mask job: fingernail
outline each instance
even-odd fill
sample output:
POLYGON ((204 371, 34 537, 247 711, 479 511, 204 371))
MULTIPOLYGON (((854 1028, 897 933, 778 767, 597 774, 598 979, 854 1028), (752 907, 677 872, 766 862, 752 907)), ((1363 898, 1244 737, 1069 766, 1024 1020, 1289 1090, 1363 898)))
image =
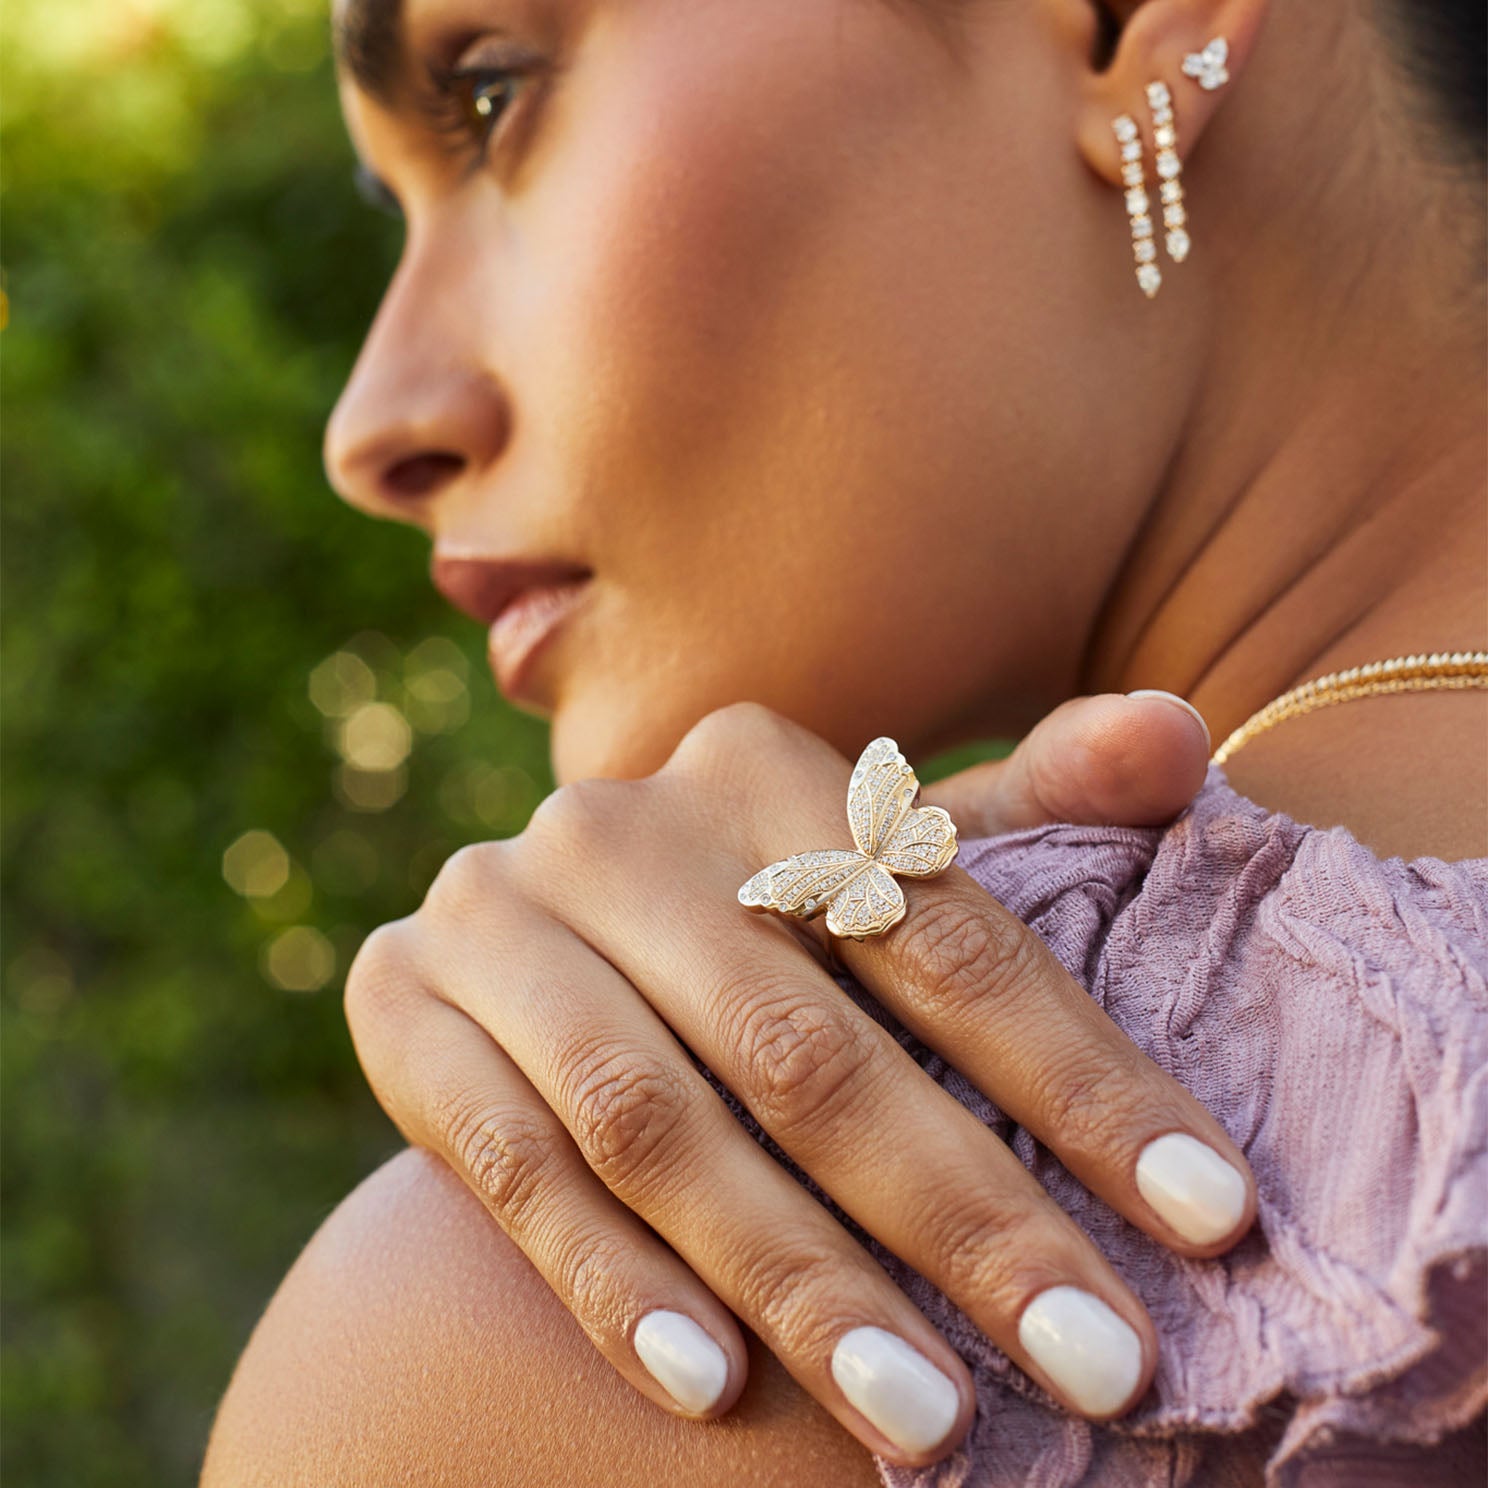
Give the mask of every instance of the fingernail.
POLYGON ((727 1381, 728 1361, 722 1349, 692 1318, 672 1311, 656 1310, 645 1315, 636 1326, 634 1337, 635 1350, 650 1373, 685 1410, 701 1412, 711 1408, 721 1396, 727 1381))
POLYGON ((903 1339, 877 1327, 865 1326, 850 1330, 837 1343, 831 1362, 832 1375, 850 1403, 905 1453, 921 1453, 941 1443, 950 1431, 961 1408, 956 1384, 903 1339))
POLYGON ((1193 704, 1178 695, 1163 690, 1151 689, 1139 689, 1125 695, 1132 699, 1154 698, 1163 700, 1181 708, 1197 721, 1203 730, 1207 747, 1212 747, 1212 742, 1208 726, 1203 716, 1193 704))
POLYGON ((1174 1132, 1155 1139, 1143 1149, 1136 1167, 1136 1183, 1143 1198, 1175 1231, 1194 1244, 1210 1244, 1233 1232, 1242 1218, 1248 1197, 1244 1176, 1213 1149, 1187 1134, 1174 1132))
POLYGON ((1117 1313, 1095 1296, 1071 1286, 1056 1286, 1041 1293, 1024 1311, 1019 1322, 1019 1343, 1080 1411, 1093 1416, 1110 1415, 1130 1403, 1142 1372, 1142 1346, 1138 1335, 1117 1313))

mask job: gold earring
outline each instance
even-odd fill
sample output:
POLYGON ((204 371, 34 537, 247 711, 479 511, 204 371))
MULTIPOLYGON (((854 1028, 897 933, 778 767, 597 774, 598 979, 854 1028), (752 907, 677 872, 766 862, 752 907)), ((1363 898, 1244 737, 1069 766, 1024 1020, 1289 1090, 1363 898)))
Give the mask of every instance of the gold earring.
POLYGON ((1174 262, 1182 262, 1190 252, 1191 240, 1187 231, 1183 189, 1180 181, 1181 163, 1176 152, 1176 133, 1169 89, 1163 81, 1153 81, 1147 85, 1146 94, 1151 113, 1156 150, 1155 167, 1160 180, 1159 190, 1163 207, 1166 250, 1174 262))
POLYGON ((1129 115, 1123 114, 1112 121, 1112 127, 1120 146, 1123 182, 1126 188, 1126 205, 1130 221, 1137 282, 1149 299, 1155 295, 1162 281, 1161 273, 1155 261, 1156 253, 1142 162, 1142 144, 1137 125, 1129 115))

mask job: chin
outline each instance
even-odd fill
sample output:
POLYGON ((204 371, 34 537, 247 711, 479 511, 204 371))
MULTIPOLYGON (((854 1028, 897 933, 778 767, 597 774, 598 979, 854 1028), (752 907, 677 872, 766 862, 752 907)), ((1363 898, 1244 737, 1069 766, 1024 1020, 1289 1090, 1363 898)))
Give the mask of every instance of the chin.
POLYGON ((583 695, 565 700, 550 719, 550 761, 557 785, 585 778, 637 779, 662 767, 688 729, 706 710, 669 709, 641 694, 622 699, 606 688, 597 695, 583 695))

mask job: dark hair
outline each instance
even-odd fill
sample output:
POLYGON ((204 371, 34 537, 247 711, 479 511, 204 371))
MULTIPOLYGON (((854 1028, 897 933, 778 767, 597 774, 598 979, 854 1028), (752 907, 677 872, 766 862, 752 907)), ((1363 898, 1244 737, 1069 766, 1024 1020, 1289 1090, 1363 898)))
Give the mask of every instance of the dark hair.
POLYGON ((1482 0, 1373 0, 1373 8, 1400 70, 1444 138, 1448 153, 1456 162, 1481 171, 1488 163, 1488 9, 1482 0))
MULTIPOLYGON (((1369 8, 1395 65, 1446 159, 1479 173, 1488 167, 1488 7, 1483 0, 1372 0, 1369 8)), ((1096 60, 1109 59, 1119 40, 1121 23, 1106 0, 1097 0, 1096 60)), ((916 0, 921 10, 940 17, 957 7, 942 0, 916 0)))

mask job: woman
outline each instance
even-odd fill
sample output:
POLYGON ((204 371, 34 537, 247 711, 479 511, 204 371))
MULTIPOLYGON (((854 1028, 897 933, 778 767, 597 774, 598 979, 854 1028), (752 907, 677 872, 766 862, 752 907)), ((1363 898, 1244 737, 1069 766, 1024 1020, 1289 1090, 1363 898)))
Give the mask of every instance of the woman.
POLYGON ((1487 700, 1462 664, 1403 667, 1429 690, 1362 696, 1248 732, 1171 829, 1157 829, 1198 784, 1196 729, 1148 689, 1187 697, 1221 739, 1307 678, 1412 654, 1485 647, 1481 19, 1474 7, 1321 7, 1298 0, 750 0, 348 0, 336 10, 344 113, 367 179, 406 216, 406 250, 326 435, 327 473, 344 498, 430 534, 436 584, 492 626, 492 664, 507 695, 550 718, 558 790, 520 837, 459 854, 418 913, 372 937, 347 985, 351 1029, 375 1090, 413 1146, 366 1182, 315 1236, 257 1329, 218 1417, 206 1482, 765 1483, 1221 1482, 1469 1474, 1482 1405, 1482 1079, 1488 972, 1487 700), (1021 763, 942 792, 965 837, 962 867, 906 888, 904 923, 861 945, 738 906, 736 886, 772 859, 844 843, 843 791, 862 745, 890 732, 911 758, 969 737, 1029 730, 1021 763))

